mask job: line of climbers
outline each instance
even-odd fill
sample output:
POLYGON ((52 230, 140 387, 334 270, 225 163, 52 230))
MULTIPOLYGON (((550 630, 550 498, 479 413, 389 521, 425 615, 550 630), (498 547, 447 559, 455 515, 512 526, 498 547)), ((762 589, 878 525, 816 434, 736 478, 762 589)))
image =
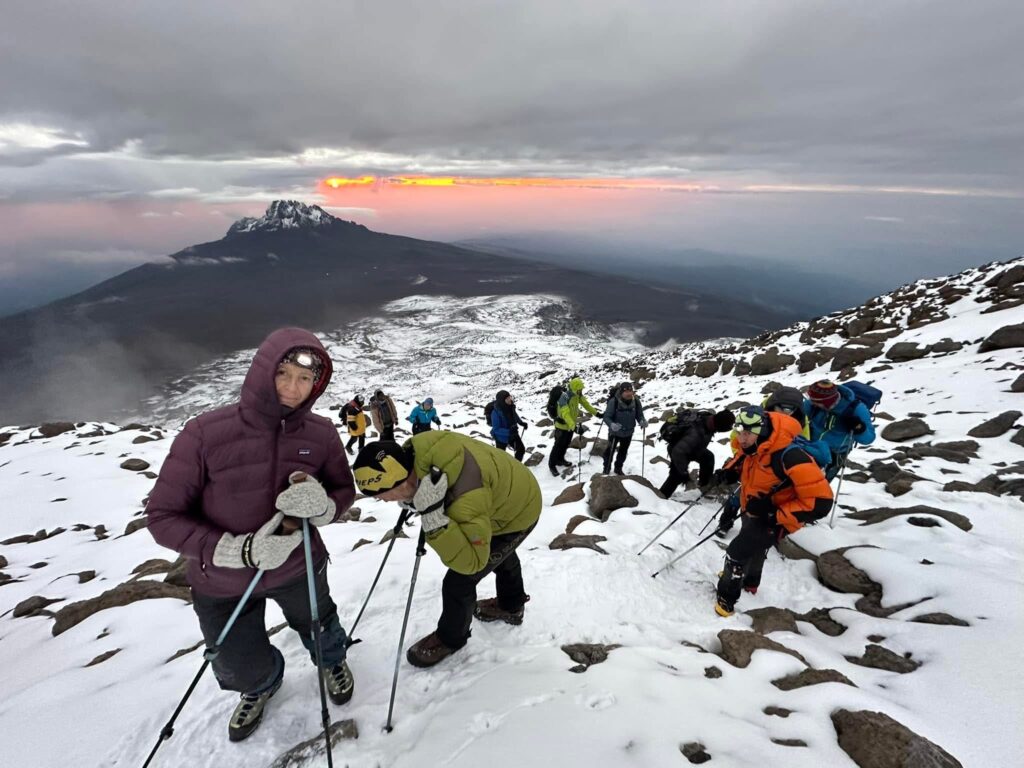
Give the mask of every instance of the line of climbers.
MULTIPOLYGON (((441 611, 435 630, 410 646, 406 655, 410 664, 428 668, 456 652, 470 639, 472 619, 521 624, 528 600, 517 550, 535 528, 543 506, 536 476, 521 463, 525 450, 520 432, 527 429, 508 390, 500 390, 485 412, 495 447, 455 432, 431 430, 441 423, 429 397, 411 411, 412 436, 400 444, 393 439, 398 417, 393 400, 379 389, 366 405, 358 394, 341 409, 351 437, 344 448, 334 423, 311 410, 330 383, 334 365, 313 333, 292 327, 271 333, 257 350, 244 381, 239 402, 191 418, 173 442, 146 506, 148 529, 157 542, 185 556, 195 611, 220 688, 241 694, 227 726, 230 740, 246 739, 260 724, 267 703, 282 685, 285 657, 271 644, 264 620, 267 599, 276 602, 317 666, 331 701, 341 706, 353 697, 354 679, 346 659, 352 641, 341 626, 327 579, 328 554, 319 529, 343 520, 357 493, 398 504, 419 518, 424 539, 448 568, 441 587, 441 611), (477 600, 477 585, 493 572, 496 597, 477 600), (367 410, 380 439, 367 443, 367 410), (346 456, 357 442, 360 450, 350 470, 346 456), (302 521, 308 522, 309 545, 304 555, 302 521), (215 643, 227 626, 231 630, 218 648, 215 643)), ((719 531, 723 536, 741 514, 742 529, 728 547, 717 590, 716 612, 730 616, 741 591, 756 592, 767 552, 781 538, 826 515, 834 500, 829 481, 841 471, 852 446, 873 441, 869 386, 821 381, 810 386, 807 400, 795 389, 778 390, 762 404, 733 412, 679 411, 661 428, 672 461, 662 490, 667 498, 688 476, 689 462, 699 463, 698 485, 705 489, 740 483, 726 504, 719 531), (733 456, 717 472, 708 446, 714 434, 732 429, 733 456)), ((575 377, 550 391, 547 409, 555 430, 548 466, 557 476, 574 433, 583 434, 579 409, 601 418, 609 433, 602 469, 620 474, 636 429, 649 426, 640 399, 629 382, 613 387, 601 412, 586 399, 582 379, 575 377)))

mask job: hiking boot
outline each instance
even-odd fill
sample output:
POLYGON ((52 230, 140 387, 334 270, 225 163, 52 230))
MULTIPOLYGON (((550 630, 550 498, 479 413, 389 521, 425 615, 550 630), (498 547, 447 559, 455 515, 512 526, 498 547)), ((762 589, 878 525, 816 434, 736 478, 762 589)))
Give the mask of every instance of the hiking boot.
POLYGON ((251 735, 261 723, 264 710, 267 702, 279 689, 283 679, 283 674, 270 689, 261 693, 243 693, 232 714, 229 724, 229 739, 233 742, 241 741, 251 735))
POLYGON ((743 591, 748 593, 752 595, 756 595, 758 590, 758 586, 744 586, 743 591))
MULTIPOLYGON (((496 597, 480 601, 478 601, 474 610, 474 616, 479 620, 486 622, 499 621, 499 620, 511 625, 518 625, 523 622, 525 603, 516 610, 507 610, 501 607, 496 597)), ((527 595, 526 600, 531 599, 527 595)))
POLYGON ((566 467, 576 467, 574 466, 576 465, 571 462, 563 460, 563 461, 557 463, 557 466, 566 467))
POLYGON ((616 467, 614 470, 614 474, 618 476, 625 476, 625 474, 622 468, 623 467, 616 467))
POLYGON ((561 476, 559 470, 555 467, 549 467, 550 473, 551 471, 552 476, 557 477, 561 476))
POLYGON ((354 680, 347 662, 343 660, 338 664, 324 671, 324 679, 327 692, 332 702, 339 706, 345 704, 352 698, 354 690, 354 680))
POLYGON ((714 607, 716 613, 722 617, 731 617, 734 613, 734 606, 730 605, 726 600, 719 596, 716 600, 714 607))
POLYGON ((407 660, 414 666, 422 668, 432 667, 454 653, 458 650, 445 645, 440 639, 435 631, 420 640, 407 650, 407 660))

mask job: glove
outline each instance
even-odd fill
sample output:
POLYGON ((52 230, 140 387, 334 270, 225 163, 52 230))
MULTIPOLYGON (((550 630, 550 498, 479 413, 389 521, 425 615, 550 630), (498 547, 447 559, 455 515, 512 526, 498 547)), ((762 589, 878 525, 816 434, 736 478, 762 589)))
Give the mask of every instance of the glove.
POLYGON ((774 504, 769 496, 757 496, 747 500, 744 510, 748 515, 758 517, 770 517, 774 525, 776 508, 774 504))
POLYGON ((523 433, 524 433, 527 431, 528 425, 529 424, 524 423, 520 425, 523 433))
POLYGON ((441 425, 441 422, 439 418, 435 418, 431 421, 433 421, 433 423, 439 426, 441 425))
POLYGON ((444 510, 444 503, 448 488, 448 481, 446 475, 436 468, 432 468, 429 475, 421 479, 411 505, 420 516, 422 528, 428 534, 446 527, 449 523, 449 519, 444 510))
POLYGON ((712 484, 718 486, 723 486, 731 484, 737 480, 736 474, 733 470, 721 468, 712 473, 712 484))
POLYGON ((615 422, 609 423, 609 431, 618 433, 617 432, 621 431, 622 427, 621 423, 615 422))
POLYGON ((648 422, 644 420, 640 422, 640 425, 643 430, 646 430, 648 427, 648 422))
POLYGON ((231 568, 258 568, 264 570, 273 570, 283 564, 302 540, 302 531, 298 530, 286 535, 278 535, 274 533, 282 523, 284 516, 283 512, 278 512, 254 533, 236 535, 225 532, 218 541, 213 557, 213 564, 218 567, 231 568))
POLYGON ((319 482, 311 476, 303 472, 293 472, 289 477, 290 486, 278 495, 275 502, 276 508, 289 517, 309 519, 310 523, 317 526, 323 526, 333 521, 336 510, 336 505, 319 482))

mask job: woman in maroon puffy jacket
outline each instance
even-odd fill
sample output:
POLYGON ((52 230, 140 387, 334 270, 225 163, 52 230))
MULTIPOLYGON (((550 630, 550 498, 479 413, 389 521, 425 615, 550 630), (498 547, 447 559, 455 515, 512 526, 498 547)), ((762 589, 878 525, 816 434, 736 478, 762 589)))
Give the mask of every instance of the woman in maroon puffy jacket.
POLYGON ((157 542, 186 556, 194 607, 207 645, 213 644, 258 568, 266 571, 212 663, 220 688, 243 694, 229 722, 229 738, 235 742, 249 736, 260 723, 266 703, 280 686, 284 669, 283 655, 269 642, 264 619, 266 599, 275 600, 313 658, 311 616, 299 517, 309 520, 319 610, 325 679, 332 701, 340 705, 352 698, 353 680, 345 659, 347 644, 326 580, 327 551, 316 528, 337 521, 354 500, 354 484, 342 443, 331 421, 310 411, 329 383, 333 363, 314 334, 301 329, 288 328, 273 332, 259 347, 244 381, 239 402, 203 414, 189 421, 174 441, 147 504, 148 528, 157 542))

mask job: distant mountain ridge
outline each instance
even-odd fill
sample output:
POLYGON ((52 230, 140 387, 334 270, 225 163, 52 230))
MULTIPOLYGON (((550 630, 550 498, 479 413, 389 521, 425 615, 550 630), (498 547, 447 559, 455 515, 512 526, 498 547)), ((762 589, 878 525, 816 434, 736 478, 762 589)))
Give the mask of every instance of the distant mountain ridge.
POLYGON ((227 352, 254 346, 272 329, 293 324, 317 330, 337 330, 375 313, 383 304, 415 294, 459 296, 560 294, 578 306, 581 322, 628 325, 641 330, 648 343, 716 337, 746 337, 798 318, 734 299, 727 307, 720 298, 697 291, 649 284, 628 278, 481 253, 447 244, 376 232, 297 201, 273 201, 262 218, 245 218, 232 225, 224 239, 183 248, 164 263, 147 263, 47 306, 5 318, 0 329, 0 353, 8 363, 0 375, 0 420, 12 422, 73 411, 85 417, 108 415, 145 396, 154 385, 227 352))

